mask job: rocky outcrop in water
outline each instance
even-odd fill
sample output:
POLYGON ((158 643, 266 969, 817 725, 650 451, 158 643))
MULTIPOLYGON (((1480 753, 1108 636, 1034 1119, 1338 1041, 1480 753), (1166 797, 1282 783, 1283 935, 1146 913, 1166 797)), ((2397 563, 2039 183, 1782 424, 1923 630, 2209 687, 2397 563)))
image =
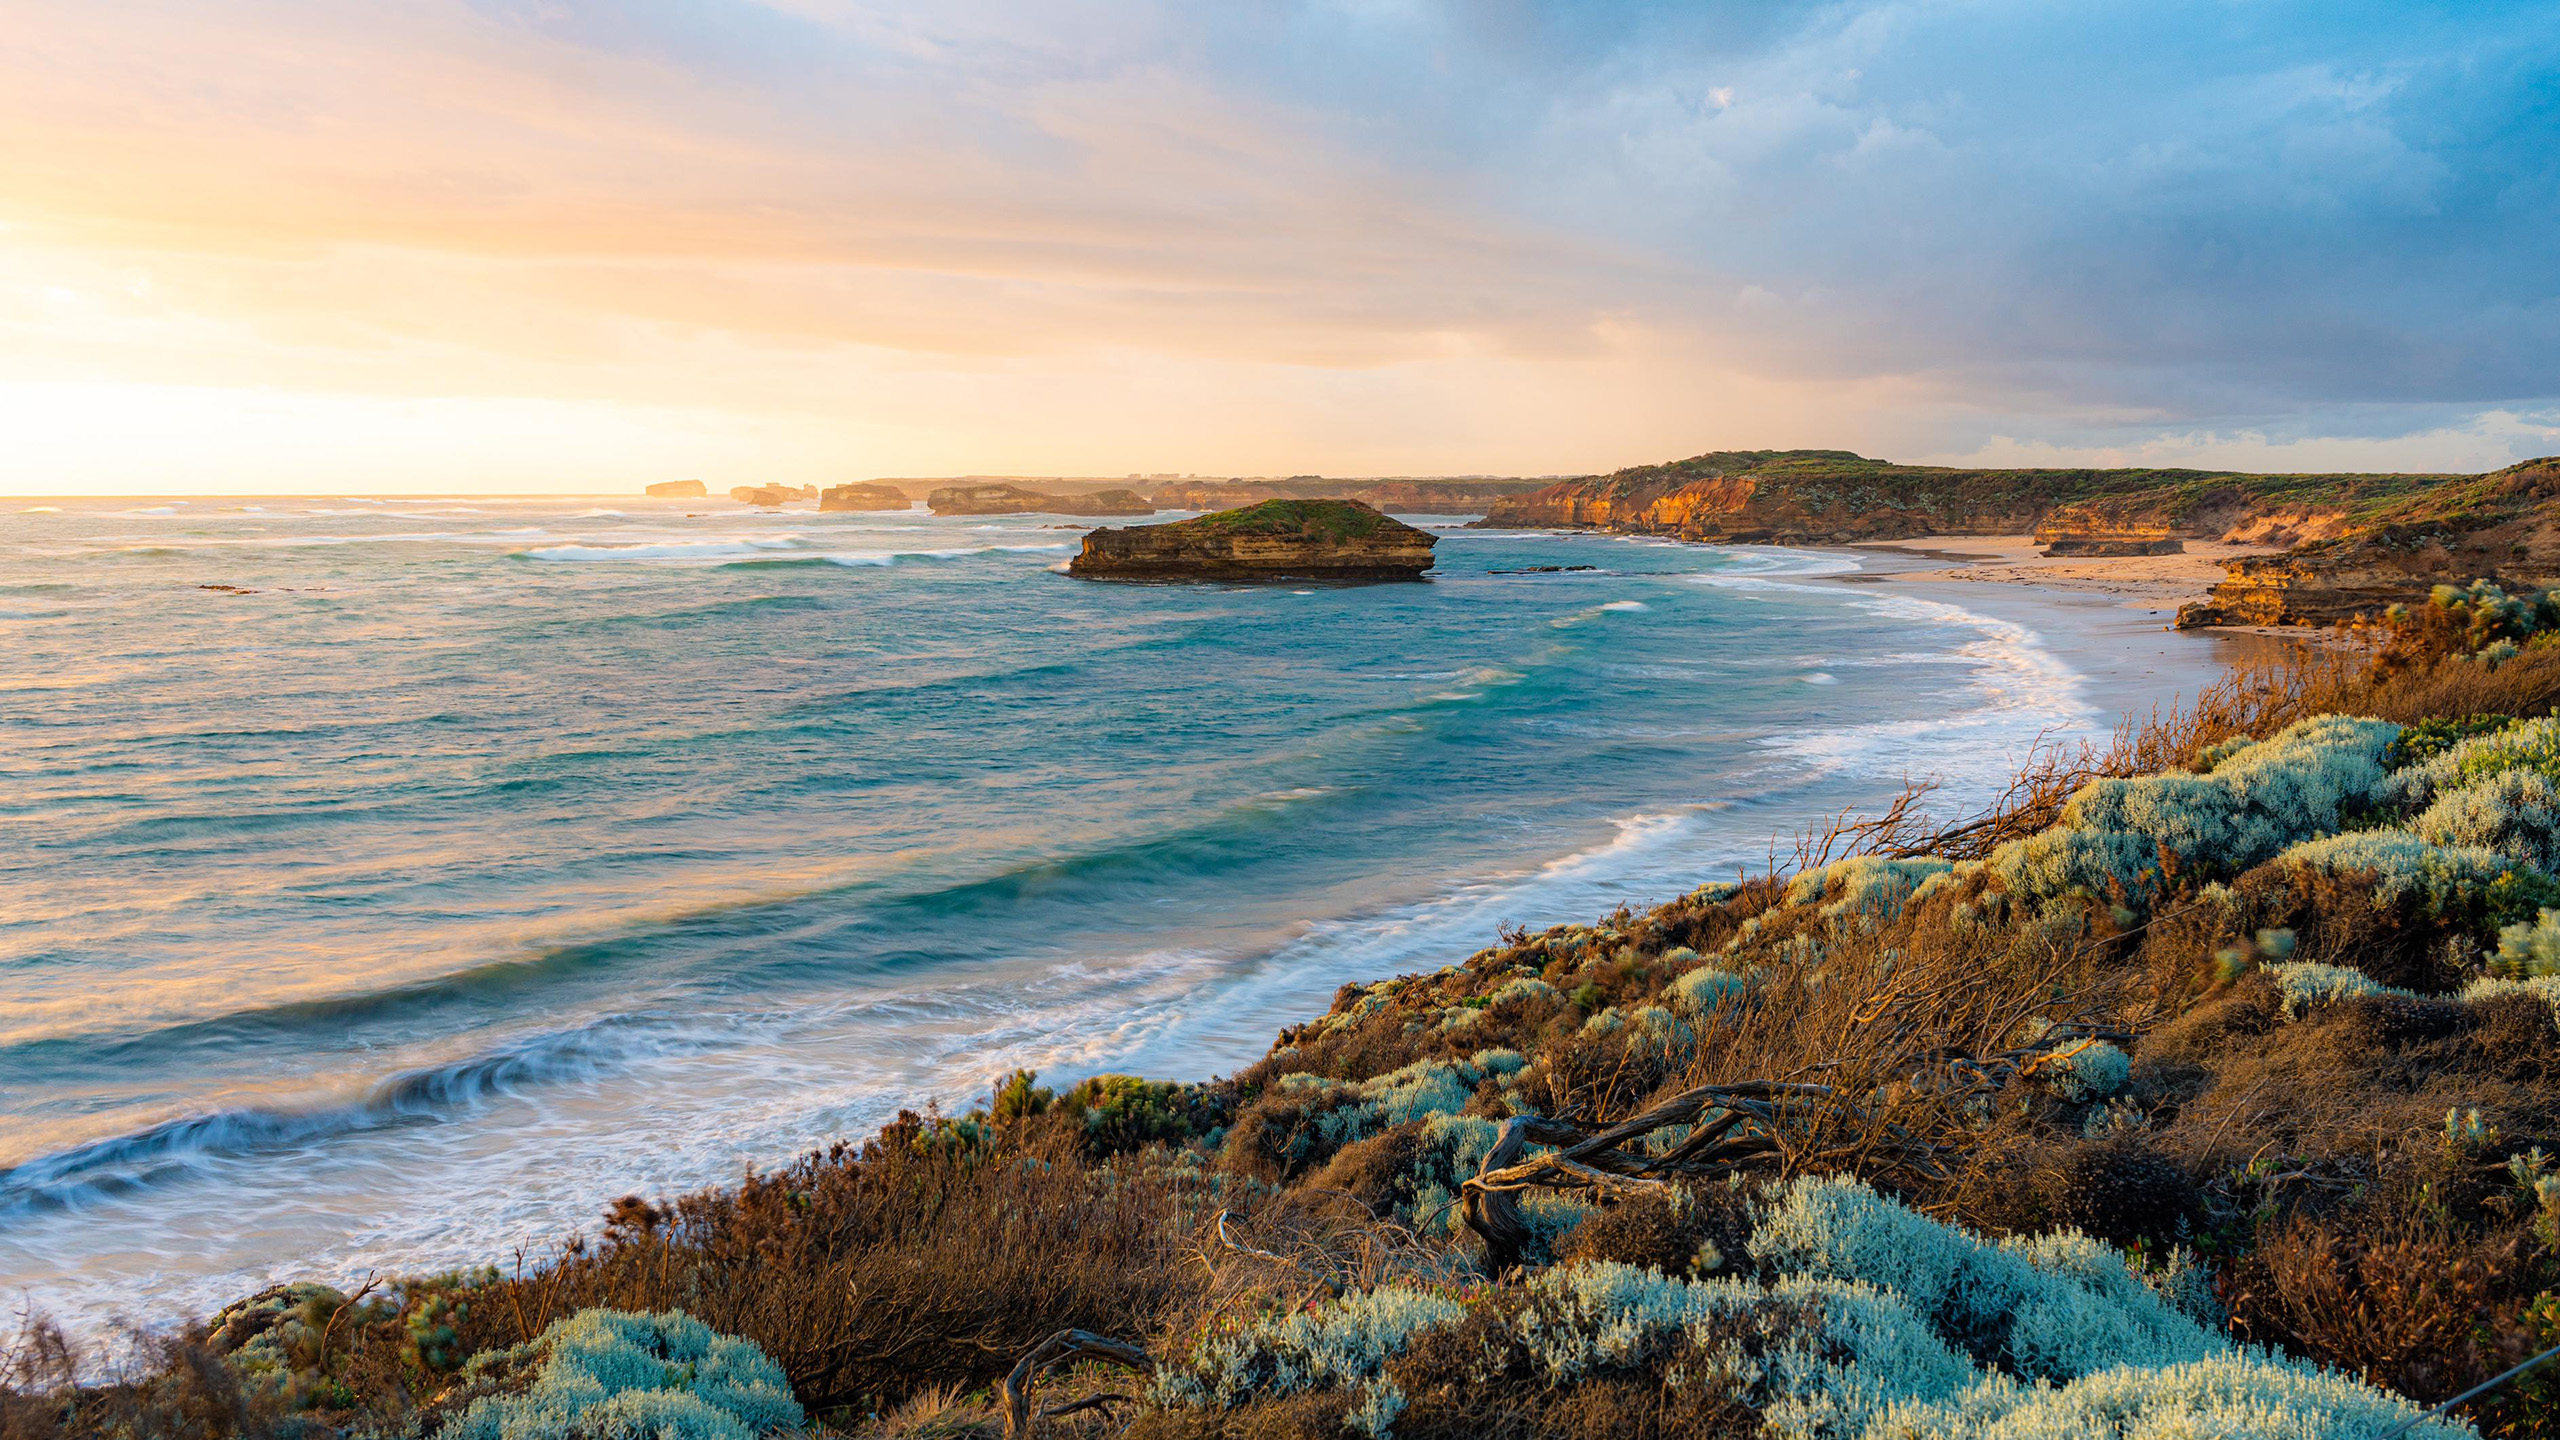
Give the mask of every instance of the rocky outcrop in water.
POLYGON ((654 498, 706 498, 708 493, 705 483, 698 479, 654 483, 646 486, 645 495, 654 498))
POLYGON ((1431 567, 1436 537, 1354 500, 1277 500, 1164 525, 1099 529, 1088 534, 1068 573, 1090 579, 1250 581, 1419 579, 1431 567))
POLYGON ((856 482, 829 487, 819 495, 820 512, 903 511, 912 507, 907 495, 895 487, 878 483, 856 482))
POLYGON ((773 507, 794 501, 817 499, 819 492, 815 486, 794 486, 774 484, 734 487, 729 492, 732 499, 742 503, 773 507))
POLYGON ((1053 494, 1005 482, 944 487, 929 494, 927 504, 935 515, 1001 515, 1041 513, 1086 516, 1130 516, 1154 514, 1156 506, 1134 490, 1114 489, 1079 495, 1053 494))

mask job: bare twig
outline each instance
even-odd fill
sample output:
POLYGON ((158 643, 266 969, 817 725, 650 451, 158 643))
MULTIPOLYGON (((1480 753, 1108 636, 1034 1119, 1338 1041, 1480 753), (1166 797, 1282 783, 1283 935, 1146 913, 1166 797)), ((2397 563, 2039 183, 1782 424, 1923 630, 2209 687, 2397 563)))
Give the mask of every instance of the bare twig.
POLYGON ((1094 1359, 1123 1366, 1142 1374, 1152 1373, 1156 1364, 1143 1347, 1070 1327, 1058 1331, 1022 1355, 1003 1383, 1007 1437, 1011 1440, 1029 1440, 1034 1418, 1030 1409, 1031 1389, 1039 1376, 1074 1359, 1094 1359))

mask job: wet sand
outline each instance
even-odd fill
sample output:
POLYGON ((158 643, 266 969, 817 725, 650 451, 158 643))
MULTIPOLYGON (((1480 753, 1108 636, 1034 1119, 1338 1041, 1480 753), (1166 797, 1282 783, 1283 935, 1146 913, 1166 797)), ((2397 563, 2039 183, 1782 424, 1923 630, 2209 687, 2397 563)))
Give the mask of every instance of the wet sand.
POLYGON ((2221 678, 2229 668, 2314 639, 2313 632, 2226 629, 2176 631, 2172 625, 2178 605, 2203 597, 2224 574, 2220 561, 2236 555, 2274 553, 2267 548, 2191 541, 2184 555, 2043 559, 2030 535, 1996 537, 1946 536, 1838 548, 1858 561, 1861 568, 1836 580, 1946 603, 2024 627, 2087 679, 2089 700, 2117 718, 2168 708, 2221 678))
POLYGON ((2281 548, 2190 540, 2182 554, 2151 556, 2045 558, 2031 535, 2007 536, 1925 536, 1906 541, 1877 543, 1846 548, 1907 559, 1911 563, 1888 566, 1897 579, 1918 583, 2023 585, 2107 597, 2125 607, 2157 614, 2168 624, 2180 604, 2203 599, 2224 576, 2223 561, 2244 556, 2281 553, 2281 548))

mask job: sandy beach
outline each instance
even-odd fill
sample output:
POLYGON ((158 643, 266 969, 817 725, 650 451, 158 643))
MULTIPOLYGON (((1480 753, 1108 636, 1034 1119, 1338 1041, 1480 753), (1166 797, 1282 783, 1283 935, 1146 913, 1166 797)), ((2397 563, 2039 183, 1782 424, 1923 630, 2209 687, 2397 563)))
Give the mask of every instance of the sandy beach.
POLYGON ((1848 548, 1910 559, 1911 564, 1888 564, 1869 574, 1890 573, 1896 580, 1928 583, 2025 585, 2108 597, 2124 607, 2160 614, 2166 624, 2181 604, 2201 599, 2224 577, 2224 561, 2246 556, 2279 553, 2281 548, 2189 540, 2180 555, 2046 558, 2032 535, 2006 536, 1931 536, 1848 548))
POLYGON ((2311 632, 2224 628, 2181 631, 2172 626, 2179 605, 2205 597, 2230 557, 2275 552, 2265 547, 2190 541, 2184 554, 2160 556, 2045 558, 2031 535, 1930 536, 1840 548, 1859 560, 1860 570, 1836 577, 1840 583, 1882 588, 1919 598, 1950 603, 2030 629, 2085 677, 2090 700, 2112 715, 2142 714, 2192 696, 2235 665, 2260 657, 2271 647, 2303 644, 2311 632))

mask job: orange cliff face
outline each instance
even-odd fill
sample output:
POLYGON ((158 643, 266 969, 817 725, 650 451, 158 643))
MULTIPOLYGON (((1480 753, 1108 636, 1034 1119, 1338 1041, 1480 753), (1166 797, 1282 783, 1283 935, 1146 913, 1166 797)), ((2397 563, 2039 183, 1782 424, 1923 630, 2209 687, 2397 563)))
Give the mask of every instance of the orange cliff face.
POLYGON ((1489 510, 1485 524, 1586 527, 1612 530, 1690 536, 1723 536, 1731 529, 1730 521, 1746 512, 1759 483, 1751 477, 1723 476, 1668 487, 1638 486, 1623 493, 1598 493, 1588 482, 1564 482, 1524 496, 1497 501, 1489 510))
POLYGON ((1907 538, 1936 533, 2007 534, 2031 532, 2053 503, 2053 496, 2022 487, 1973 487, 1934 477, 1781 477, 1727 473, 1670 480, 1605 477, 1561 483, 1488 506, 1484 528, 1590 528, 1709 541, 1756 543, 1832 543, 1907 538))

